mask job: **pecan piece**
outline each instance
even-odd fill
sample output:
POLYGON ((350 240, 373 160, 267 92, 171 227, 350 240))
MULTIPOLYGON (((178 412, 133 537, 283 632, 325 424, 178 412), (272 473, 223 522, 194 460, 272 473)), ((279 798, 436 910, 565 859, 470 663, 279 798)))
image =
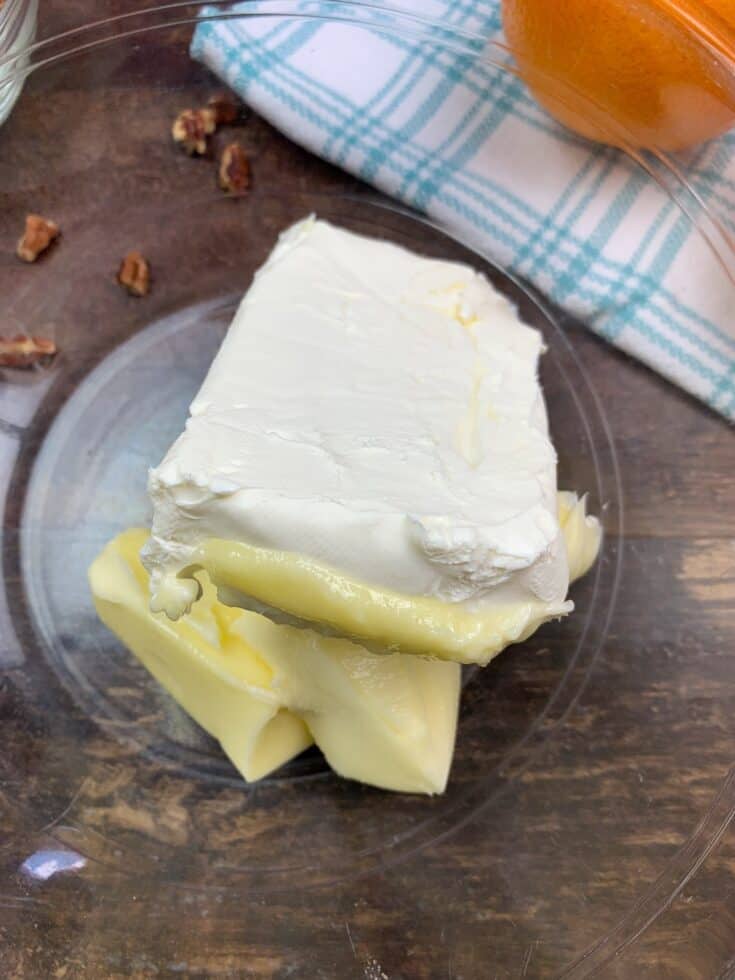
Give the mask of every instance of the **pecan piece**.
POLYGON ((250 188, 251 176, 249 160, 242 146, 236 142, 226 145, 222 155, 219 168, 219 185, 227 193, 241 194, 250 188))
POLYGON ((150 267, 144 256, 138 250, 131 250, 122 260, 117 277, 119 284, 126 288, 130 294, 140 297, 144 296, 148 293, 150 286, 150 267))
POLYGON ((17 245, 16 252, 17 256, 24 261, 30 263, 35 261, 41 253, 45 251, 58 236, 60 232, 59 226, 54 222, 35 214, 27 214, 25 221, 25 230, 17 245))
POLYGON ((12 338, 0 338, 0 367, 21 368, 27 368, 39 363, 52 359, 57 351, 56 345, 51 339, 18 335, 12 338))
POLYGON ((206 153, 208 136, 214 132, 216 127, 216 117, 214 109, 208 108, 200 109, 185 109, 176 118, 172 127, 172 137, 189 155, 202 155, 206 153))
POLYGON ((240 105, 231 93, 224 91, 215 94, 208 99, 208 108, 214 112, 216 126, 233 124, 237 120, 240 110, 240 105))

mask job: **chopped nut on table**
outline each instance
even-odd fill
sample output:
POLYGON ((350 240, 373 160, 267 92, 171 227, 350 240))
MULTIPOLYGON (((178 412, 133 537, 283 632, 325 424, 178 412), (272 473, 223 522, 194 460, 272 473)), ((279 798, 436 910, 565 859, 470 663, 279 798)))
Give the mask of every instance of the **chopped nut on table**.
POLYGON ((44 252, 59 235, 61 231, 56 223, 36 214, 27 214, 25 221, 25 230, 17 245, 16 252, 19 258, 28 263, 34 262, 42 252, 44 252))
POLYGON ((130 294, 140 297, 144 296, 148 293, 150 286, 150 267, 144 256, 138 250, 131 250, 123 259, 117 277, 118 282, 127 289, 130 294))
POLYGON ((237 141, 226 146, 222 155, 219 168, 219 185, 225 191, 236 194, 242 193, 248 189, 251 181, 249 160, 242 146, 237 141))
POLYGON ((200 109, 186 109, 179 113, 172 126, 172 137, 189 155, 203 155, 207 149, 207 138, 216 130, 216 114, 213 108, 202 108, 200 109))
POLYGON ((234 123, 237 119, 240 111, 240 105, 231 93, 224 91, 215 94, 208 99, 208 107, 214 111, 216 125, 226 125, 234 123))
POLYGON ((29 368, 36 364, 44 362, 54 357, 57 351, 56 345, 51 339, 18 335, 12 338, 0 338, 0 367, 21 368, 29 368))

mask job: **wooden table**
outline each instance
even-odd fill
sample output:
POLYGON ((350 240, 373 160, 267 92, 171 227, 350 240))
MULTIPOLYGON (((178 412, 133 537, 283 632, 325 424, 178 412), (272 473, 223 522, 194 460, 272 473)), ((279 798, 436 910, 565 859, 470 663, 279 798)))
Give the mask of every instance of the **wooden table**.
MULTIPOLYGON (((28 617, 15 624, 22 650, 0 670, 0 974, 9 978, 206 977, 341 978, 455 978, 598 976, 631 980, 728 977, 735 974, 735 832, 729 826, 735 804, 731 769, 735 746, 735 441, 731 427, 697 402, 575 324, 564 326, 604 405, 620 460, 625 508, 620 591, 609 634, 589 673, 528 765, 503 783, 497 795, 449 824, 440 838, 358 875, 261 888, 219 889, 216 868, 193 881, 182 866, 182 852, 196 865, 201 840, 190 816, 204 811, 208 788, 157 763, 150 810, 130 804, 129 771, 140 750, 91 718, 47 676, 28 617), (84 824, 100 844, 83 869, 32 882, 18 867, 35 848, 73 845, 75 829, 84 824), (160 867, 127 875, 114 872, 116 835, 133 842, 137 833, 161 842, 160 867), (172 841, 177 864, 166 863, 172 841)), ((174 246, 155 255, 153 305, 120 300, 115 284, 98 276, 98 262, 111 267, 127 229, 161 231, 129 217, 177 187, 183 203, 213 177, 212 163, 188 161, 162 137, 174 112, 217 84, 184 56, 188 27, 139 37, 32 77, 14 115, 0 133, 0 241, 10 243, 25 210, 34 205, 61 221, 64 243, 37 268, 20 267, 8 252, 0 261, 0 293, 6 318, 16 308, 4 297, 37 294, 41 318, 45 307, 39 277, 70 263, 64 311, 55 327, 64 360, 63 383, 0 390, 0 434, 10 439, 4 549, 10 608, 24 605, 16 531, 33 459, 64 399, 124 334, 134 335, 166 302, 173 281, 181 295, 181 275, 174 246), (104 93, 94 85, 94 72, 104 72, 104 93), (110 322, 110 309, 119 309, 125 325, 110 322)), ((256 790, 247 796, 235 784, 217 797, 218 853, 237 847, 246 833, 263 833, 263 845, 307 852, 325 820, 359 852, 360 836, 383 805, 380 794, 367 790, 356 810, 354 788, 331 790, 323 814, 295 830, 284 822, 300 789, 256 790)), ((511 737, 542 711, 560 668, 542 641, 500 659, 467 689, 465 711, 497 713, 497 738, 511 737)), ((239 133, 253 160, 256 196, 278 190, 363 193, 357 182, 293 145, 263 121, 251 116, 239 133)), ((47 1, 41 14, 46 37, 88 18, 133 9, 131 2, 47 1)), ((217 286, 206 271, 215 261, 237 271, 239 254, 227 255, 227 221, 213 255, 210 241, 186 269, 193 299, 217 286)), ((478 742, 475 767, 492 761, 491 750, 478 742)), ((622 530, 607 519, 611 540, 622 530)))

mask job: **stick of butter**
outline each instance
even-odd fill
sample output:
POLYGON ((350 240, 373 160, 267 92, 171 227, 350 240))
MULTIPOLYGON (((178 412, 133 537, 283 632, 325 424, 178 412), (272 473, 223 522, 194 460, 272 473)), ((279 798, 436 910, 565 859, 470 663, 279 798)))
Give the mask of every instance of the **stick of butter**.
MULTIPOLYGON (((324 637, 310 630, 277 625, 261 615, 222 604, 205 572, 196 574, 202 594, 188 615, 174 622, 148 608, 149 578, 138 556, 150 532, 133 528, 117 537, 106 547, 90 568, 90 582, 98 614, 186 711, 215 738, 247 782, 264 777, 316 741, 332 767, 343 776, 397 791, 436 793, 444 790, 452 760, 460 687, 459 665, 404 655, 372 654, 350 641, 324 637)), ((572 580, 584 575, 598 554, 601 540, 600 522, 586 514, 585 500, 564 492, 558 494, 558 515, 572 580)))
POLYGON ((197 573, 202 594, 189 613, 176 622, 149 611, 149 578, 138 557, 149 532, 131 529, 110 542, 90 568, 90 583, 98 616, 142 662, 183 708, 214 737, 246 780, 259 780, 316 741, 331 766, 341 775, 387 789, 406 792, 439 793, 445 789, 453 753, 460 688, 460 667, 450 662, 434 662, 411 656, 371 654, 348 640, 324 638, 311 631, 276 625, 258 614, 222 605, 205 573, 197 573))

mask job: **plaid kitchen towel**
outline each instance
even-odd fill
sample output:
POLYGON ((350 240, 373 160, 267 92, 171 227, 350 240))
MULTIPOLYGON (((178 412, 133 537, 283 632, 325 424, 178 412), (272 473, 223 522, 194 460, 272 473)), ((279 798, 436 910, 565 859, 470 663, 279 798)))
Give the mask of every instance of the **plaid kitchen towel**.
MULTIPOLYGON (((252 17, 258 9, 273 12, 273 5, 235 4, 231 11, 252 15, 237 19, 201 20, 193 36, 192 55, 206 64, 259 113, 300 144, 435 219, 488 256, 531 282, 558 304, 578 315, 599 333, 735 421, 735 339, 732 284, 686 216, 644 172, 610 149, 585 144, 551 121, 515 76, 491 66, 481 57, 489 38, 502 38, 498 0, 403 0, 402 8, 443 25, 427 29, 406 19, 403 32, 386 11, 308 0, 281 5, 281 10, 361 16, 368 26, 302 17, 252 17)), ((735 232, 735 133, 695 150, 687 168, 690 182, 729 230, 735 232)), ((224 8, 204 7, 203 19, 224 8)))

